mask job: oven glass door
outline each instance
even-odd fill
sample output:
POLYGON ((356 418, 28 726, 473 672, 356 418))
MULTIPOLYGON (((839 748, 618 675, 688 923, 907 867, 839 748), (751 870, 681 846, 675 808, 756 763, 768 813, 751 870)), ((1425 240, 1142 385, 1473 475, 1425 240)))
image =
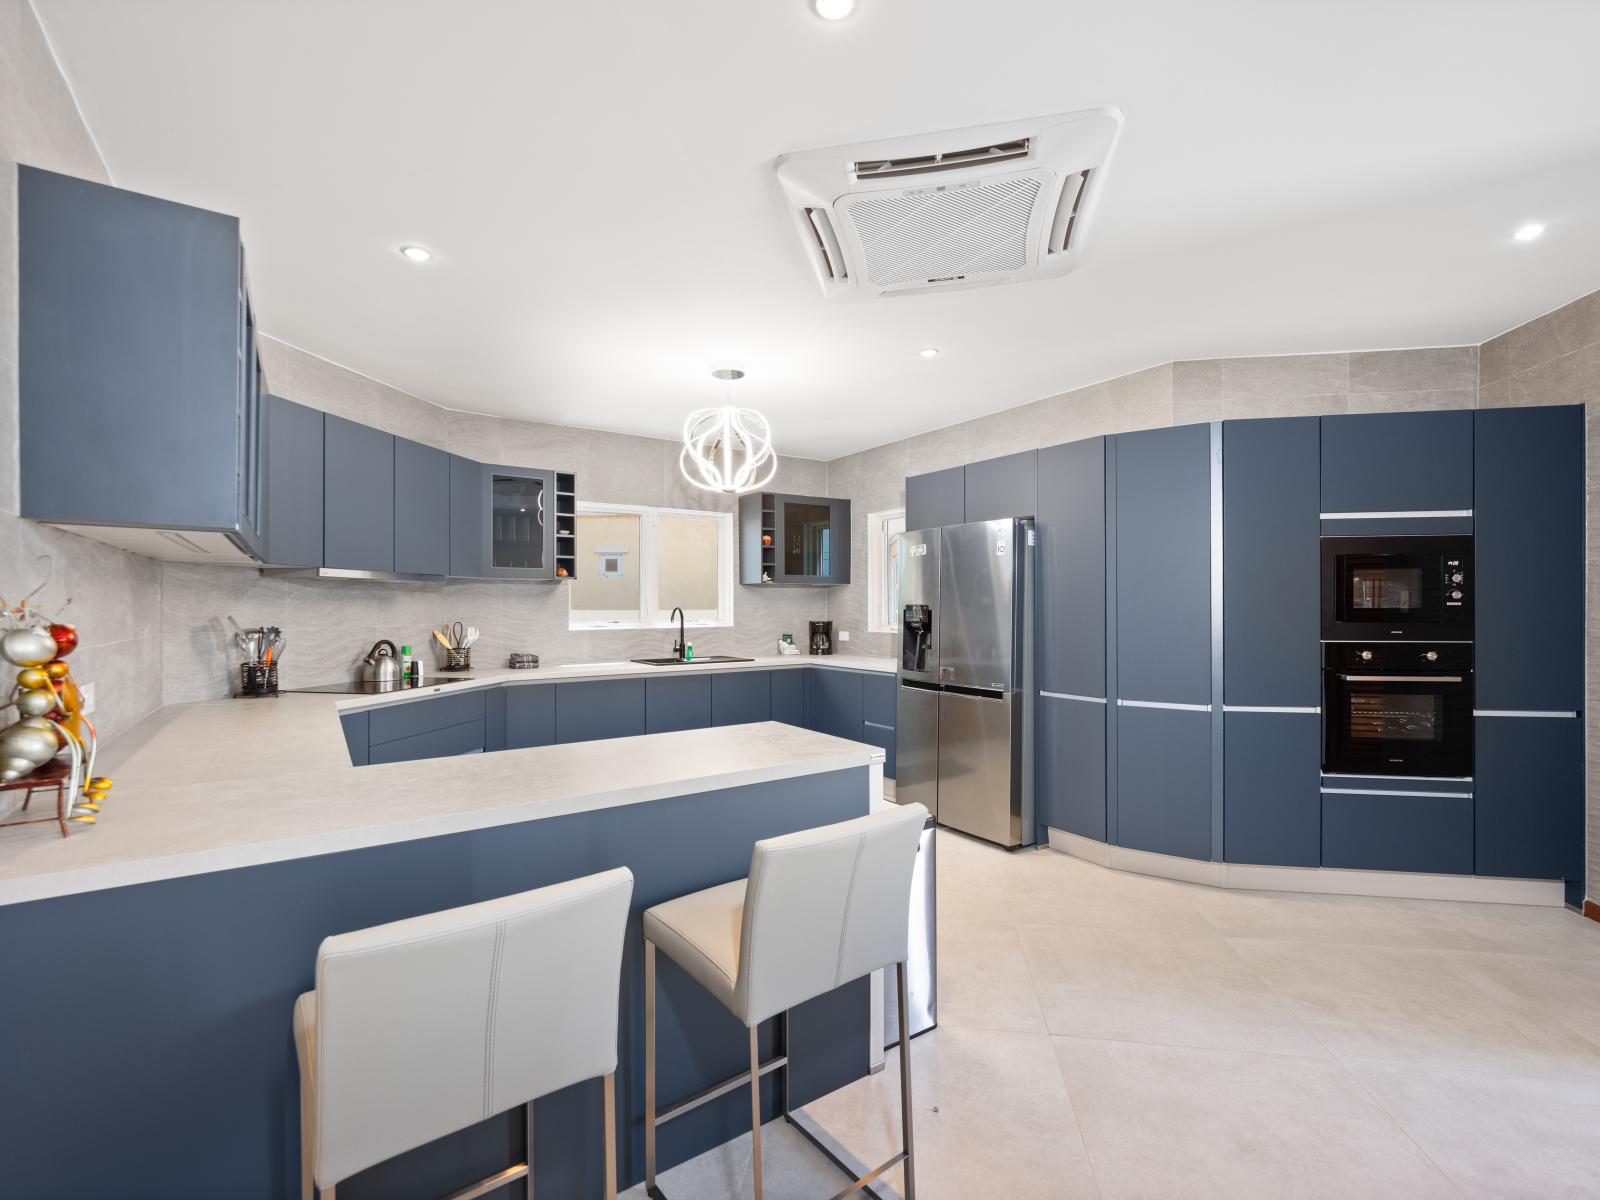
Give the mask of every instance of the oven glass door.
POLYGON ((1324 770, 1335 773, 1416 776, 1465 777, 1472 775, 1473 731, 1471 674, 1366 674, 1329 669, 1325 671, 1324 720, 1324 770))
POLYGON ((1440 554, 1404 554, 1341 553, 1337 556, 1335 574, 1337 617, 1340 623, 1399 625, 1436 624, 1443 619, 1444 561, 1440 554))

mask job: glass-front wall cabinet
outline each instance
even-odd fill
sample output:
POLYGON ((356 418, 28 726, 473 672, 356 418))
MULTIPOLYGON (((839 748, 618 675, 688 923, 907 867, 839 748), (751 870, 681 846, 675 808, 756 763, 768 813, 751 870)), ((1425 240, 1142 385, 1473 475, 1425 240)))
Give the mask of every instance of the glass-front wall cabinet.
POLYGON ((741 583, 753 585, 802 586, 832 586, 849 583, 850 555, 850 504, 848 500, 757 492, 740 498, 741 583))
POLYGON ((556 554, 557 498, 554 474, 550 471, 486 465, 482 470, 488 513, 484 559, 486 576, 534 579, 555 579, 556 554))

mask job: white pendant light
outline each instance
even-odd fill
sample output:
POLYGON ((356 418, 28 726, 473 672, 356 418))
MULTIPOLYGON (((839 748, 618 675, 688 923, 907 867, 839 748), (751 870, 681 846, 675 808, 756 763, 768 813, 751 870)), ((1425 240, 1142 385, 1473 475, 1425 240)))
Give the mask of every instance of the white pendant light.
MULTIPOLYGON (((757 490, 772 480, 777 468, 777 457, 773 449, 770 423, 760 412, 729 405, 698 410, 688 415, 683 428, 683 448, 680 454, 680 471, 690 483, 705 490, 728 494, 739 494, 757 490)), ((746 373, 736 368, 719 368, 711 374, 730 385, 746 373)))

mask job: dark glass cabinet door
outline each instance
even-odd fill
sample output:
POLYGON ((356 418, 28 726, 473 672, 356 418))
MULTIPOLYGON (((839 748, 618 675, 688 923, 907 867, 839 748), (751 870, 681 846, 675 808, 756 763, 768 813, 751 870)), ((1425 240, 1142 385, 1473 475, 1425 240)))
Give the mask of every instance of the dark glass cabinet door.
POLYGON ((551 471, 495 466, 482 467, 484 496, 484 574, 489 576, 534 579, 554 578, 554 477, 551 471))
POLYGON ((850 574, 850 505, 848 500, 780 495, 775 497, 776 509, 777 550, 773 582, 785 584, 808 584, 831 585, 849 583, 850 574))

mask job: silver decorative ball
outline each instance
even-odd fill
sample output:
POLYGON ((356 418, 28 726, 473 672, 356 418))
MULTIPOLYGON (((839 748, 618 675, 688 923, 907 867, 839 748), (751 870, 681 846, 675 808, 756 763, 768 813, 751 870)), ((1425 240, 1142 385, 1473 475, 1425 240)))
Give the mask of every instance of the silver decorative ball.
POLYGON ((57 657, 58 648, 54 639, 46 631, 33 629, 18 629, 8 632, 0 641, 0 653, 12 663, 20 667, 39 666, 57 657))
POLYGON ((18 723, 0 733, 0 758, 26 760, 36 767, 48 762, 59 749, 59 740, 53 730, 34 727, 18 723))
POLYGON ((51 689, 22 690, 18 695, 15 702, 17 708, 26 717, 41 718, 59 706, 59 699, 51 689))

